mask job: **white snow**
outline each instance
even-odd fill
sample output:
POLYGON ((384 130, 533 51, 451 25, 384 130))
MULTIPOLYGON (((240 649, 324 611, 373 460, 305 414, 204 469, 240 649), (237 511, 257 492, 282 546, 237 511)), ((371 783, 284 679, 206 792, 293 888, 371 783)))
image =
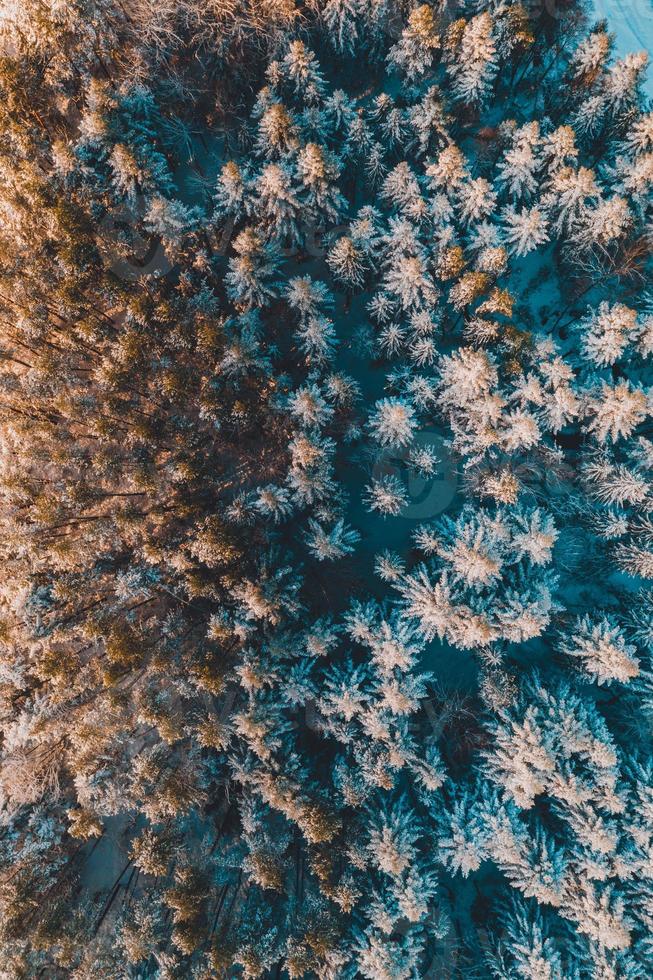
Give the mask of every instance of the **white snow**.
MULTIPOLYGON (((631 51, 646 50, 653 62, 653 0, 592 0, 593 20, 607 19, 610 32, 616 36, 615 55, 621 58, 631 51)), ((649 68, 644 90, 649 97, 653 97, 653 63, 649 68)))

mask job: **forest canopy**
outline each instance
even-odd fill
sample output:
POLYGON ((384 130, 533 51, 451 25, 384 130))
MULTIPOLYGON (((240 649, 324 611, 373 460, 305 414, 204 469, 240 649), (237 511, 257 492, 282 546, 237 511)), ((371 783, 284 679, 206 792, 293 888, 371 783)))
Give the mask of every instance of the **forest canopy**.
POLYGON ((175 980, 495 978, 499 980, 648 980, 653 962, 653 387, 652 195, 653 113, 643 93, 647 54, 616 55, 610 27, 573 0, 542 4, 495 0, 21 0, 1 6, 0 29, 0 461, 2 587, 0 591, 0 979, 175 980))

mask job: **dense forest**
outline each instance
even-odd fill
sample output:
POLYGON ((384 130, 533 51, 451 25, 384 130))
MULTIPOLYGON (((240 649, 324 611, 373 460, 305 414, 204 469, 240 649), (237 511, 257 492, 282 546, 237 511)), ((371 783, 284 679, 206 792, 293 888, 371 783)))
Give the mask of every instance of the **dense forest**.
POLYGON ((610 28, 573 0, 203 0, 22 0, 4 5, 0 25, 0 549, 0 979, 5 980, 297 980, 474 980, 648 980, 653 973, 653 115, 643 93, 647 54, 616 57, 610 28))

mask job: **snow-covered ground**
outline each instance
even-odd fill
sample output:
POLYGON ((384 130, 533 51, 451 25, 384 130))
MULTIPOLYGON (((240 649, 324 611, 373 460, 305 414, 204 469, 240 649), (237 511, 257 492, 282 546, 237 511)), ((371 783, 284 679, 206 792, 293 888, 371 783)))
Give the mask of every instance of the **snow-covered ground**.
MULTIPOLYGON (((607 19, 610 31, 616 35, 616 52, 618 56, 623 56, 629 52, 646 50, 653 62, 653 5, 652 0, 593 0, 592 6, 596 20, 607 19)), ((653 63, 649 68, 648 76, 645 88, 648 95, 653 98, 653 63)))

